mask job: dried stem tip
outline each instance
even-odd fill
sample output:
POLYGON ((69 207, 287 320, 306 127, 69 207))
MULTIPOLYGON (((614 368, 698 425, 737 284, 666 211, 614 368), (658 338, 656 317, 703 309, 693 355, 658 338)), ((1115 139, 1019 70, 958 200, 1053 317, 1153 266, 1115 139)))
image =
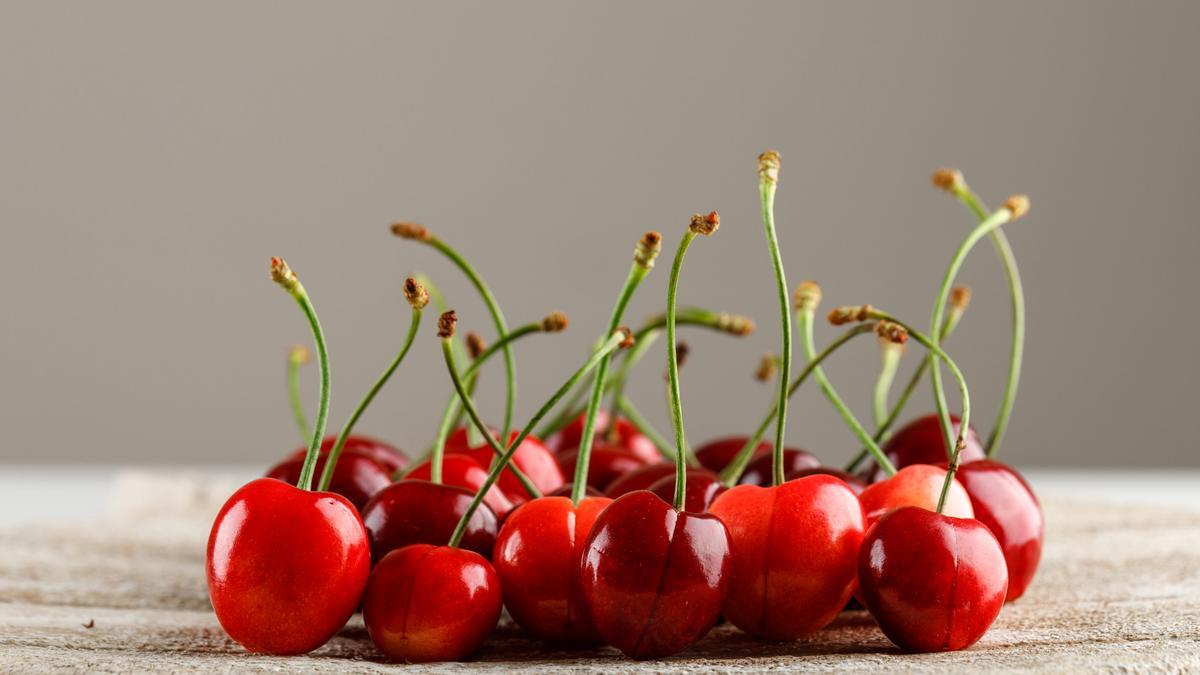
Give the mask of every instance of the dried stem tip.
POLYGON ((959 170, 951 168, 940 168, 935 171, 932 176, 932 184, 936 187, 952 194, 966 187, 965 181, 962 174, 959 170))
POLYGON ((720 219, 719 215, 716 211, 712 211, 708 215, 694 214, 689 225, 690 230, 695 233, 707 236, 716 232, 720 224, 720 219))
POLYGON ((742 315, 722 313, 717 316, 716 327, 719 330, 737 336, 745 336, 753 333, 756 328, 755 322, 748 317, 742 315))
POLYGON ((909 337, 907 330, 894 322, 888 321, 881 321, 876 324, 875 331, 878 336, 882 339, 898 345, 904 345, 907 341, 909 337))
POLYGON ((481 354, 487 349, 487 344, 483 337, 475 332, 471 331, 466 334, 466 343, 469 357, 473 360, 478 359, 481 354))
POLYGON ((622 335, 623 339, 618 345, 620 349, 630 349, 635 343, 633 332, 627 326, 619 326, 616 331, 622 335))
POLYGON ((690 353, 690 345, 683 341, 678 341, 676 345, 675 356, 678 367, 683 367, 685 364, 690 353))
POLYGON ((420 310, 427 306, 430 298, 428 291, 423 285, 415 279, 410 277, 405 280, 403 287, 403 291, 405 298, 414 309, 420 310))
POLYGON ((860 322, 868 320, 873 309, 871 305, 867 304, 858 306, 845 306, 836 308, 829 313, 828 320, 832 325, 841 325, 853 322, 860 322))
POLYGON ((777 152, 772 150, 768 150, 759 155, 758 160, 758 170, 761 181, 773 183, 777 182, 781 161, 781 155, 777 152))
POLYGON ((299 285, 299 281, 295 274, 284 260, 278 257, 272 257, 270 263, 270 275, 271 279, 289 291, 293 291, 299 285))
POLYGON ((555 311, 545 317, 541 323, 541 331, 549 333, 560 332, 566 329, 569 325, 568 316, 564 313, 559 311, 555 311))
POLYGON ((761 382, 767 382, 771 380, 777 370, 778 364, 778 358, 772 353, 767 352, 763 355, 760 361, 759 365, 754 374, 755 378, 761 382))
POLYGON ((295 364, 299 365, 308 364, 311 360, 311 353, 305 345, 296 344, 289 347, 289 361, 295 364))
POLYGON ((971 290, 968 286, 962 285, 953 287, 949 299, 949 303, 951 310, 960 312, 965 311, 969 304, 971 299, 971 290))
POLYGON ((405 239, 421 241, 430 241, 434 238, 427 228, 417 223, 405 222, 396 222, 391 227, 393 234, 401 238, 405 239))
POLYGON ((822 297, 822 291, 820 286, 815 281, 807 280, 799 283, 794 292, 794 302, 796 311, 808 311, 815 312, 821 301, 822 297))
POLYGON ((1022 217, 1029 211, 1030 205, 1028 196, 1024 195, 1015 195, 1008 198, 1004 205, 1012 214, 1012 220, 1016 220, 1022 217))
POLYGON ((661 246, 662 238, 661 234, 655 231, 647 231, 639 241, 635 249, 633 259, 636 264, 643 268, 648 270, 653 268, 656 258, 661 250, 661 246))
POLYGON ((457 321, 457 315, 453 309, 442 314, 438 320, 438 332, 437 334, 439 338, 450 338, 454 336, 455 332, 455 328, 457 321))

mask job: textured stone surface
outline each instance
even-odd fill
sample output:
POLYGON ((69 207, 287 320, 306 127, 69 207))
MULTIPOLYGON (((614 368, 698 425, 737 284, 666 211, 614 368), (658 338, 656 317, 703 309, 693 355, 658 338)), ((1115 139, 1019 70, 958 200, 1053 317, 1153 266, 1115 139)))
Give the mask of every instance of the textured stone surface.
MULTIPOLYGON (((578 652, 555 651, 526 639, 514 626, 503 624, 470 663, 424 666, 426 672, 495 671, 514 668, 524 672, 752 672, 790 668, 838 671, 956 672, 966 668, 1007 671, 1156 670, 1200 670, 1200 513, 1155 507, 1091 503, 1043 494, 1049 529, 1044 564, 1028 595, 1005 608, 992 630, 973 649, 953 654, 907 655, 895 651, 864 612, 846 612, 830 628, 797 643, 778 645, 755 643, 728 626, 720 627, 687 652, 663 661, 633 664, 611 648, 578 652)), ((397 667, 380 661, 357 618, 330 644, 306 657, 285 659, 249 655, 223 635, 208 605, 203 576, 204 543, 211 515, 229 487, 187 477, 129 476, 123 484, 124 499, 92 522, 0 530, 0 672, 28 672, 52 669, 99 671, 248 671, 383 672, 397 667)))

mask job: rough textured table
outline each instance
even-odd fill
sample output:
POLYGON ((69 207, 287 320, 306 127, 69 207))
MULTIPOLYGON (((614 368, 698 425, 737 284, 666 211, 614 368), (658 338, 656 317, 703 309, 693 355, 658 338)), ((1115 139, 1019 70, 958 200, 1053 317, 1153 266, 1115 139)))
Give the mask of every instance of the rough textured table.
MULTIPOLYGON (((688 651, 663 661, 632 663, 610 648, 572 652, 551 650, 525 638, 517 628, 504 623, 468 663, 407 667, 427 672, 496 671, 512 668, 525 672, 752 672, 783 669, 957 672, 969 667, 987 670, 1074 672, 1086 670, 1200 671, 1200 511, 1177 507, 1091 501, 1057 491, 1042 490, 1048 528, 1043 566, 1027 596, 1005 608, 993 628, 973 649, 951 654, 905 655, 893 648, 864 612, 846 612, 828 629, 794 644, 761 644, 724 625, 688 651)), ((400 667, 380 661, 357 617, 330 644, 308 656, 288 659, 249 655, 223 635, 208 605, 203 575, 203 550, 212 512, 235 485, 202 477, 130 474, 120 477, 122 499, 113 502, 96 518, 58 524, 12 525, 0 529, 0 672, 28 672, 57 669, 92 671, 255 671, 386 672, 400 667)))

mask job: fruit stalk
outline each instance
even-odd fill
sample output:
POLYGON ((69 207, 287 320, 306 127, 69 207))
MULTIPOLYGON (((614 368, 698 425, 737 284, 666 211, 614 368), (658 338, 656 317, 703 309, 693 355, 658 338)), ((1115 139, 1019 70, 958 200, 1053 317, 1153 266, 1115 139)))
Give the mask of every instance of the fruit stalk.
POLYGON ((289 350, 287 362, 287 385, 289 401, 294 420, 306 447, 311 440, 312 432, 308 423, 300 391, 299 380, 300 370, 302 366, 310 362, 311 358, 310 352, 305 346, 297 344, 292 346, 289 350))
POLYGON ((791 375, 792 343, 792 326, 787 284, 774 221, 774 201, 781 159, 779 153, 768 150, 758 157, 758 170, 760 178, 760 192, 763 224, 775 276, 780 312, 782 335, 782 345, 780 355, 780 375, 775 427, 775 445, 773 449, 773 484, 778 485, 784 482, 783 458, 788 398, 788 386, 791 375))

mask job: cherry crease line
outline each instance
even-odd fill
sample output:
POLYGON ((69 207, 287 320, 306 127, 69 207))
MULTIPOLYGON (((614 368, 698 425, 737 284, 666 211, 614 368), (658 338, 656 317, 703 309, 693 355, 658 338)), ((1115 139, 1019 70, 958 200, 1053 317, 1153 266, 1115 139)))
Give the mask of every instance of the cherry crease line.
POLYGON ((647 632, 654 619, 667 579, 673 552, 673 545, 679 530, 682 512, 673 509, 669 511, 674 515, 675 519, 672 525, 672 534, 668 541, 666 554, 658 585, 657 591, 640 633, 632 651, 638 653, 647 632))

